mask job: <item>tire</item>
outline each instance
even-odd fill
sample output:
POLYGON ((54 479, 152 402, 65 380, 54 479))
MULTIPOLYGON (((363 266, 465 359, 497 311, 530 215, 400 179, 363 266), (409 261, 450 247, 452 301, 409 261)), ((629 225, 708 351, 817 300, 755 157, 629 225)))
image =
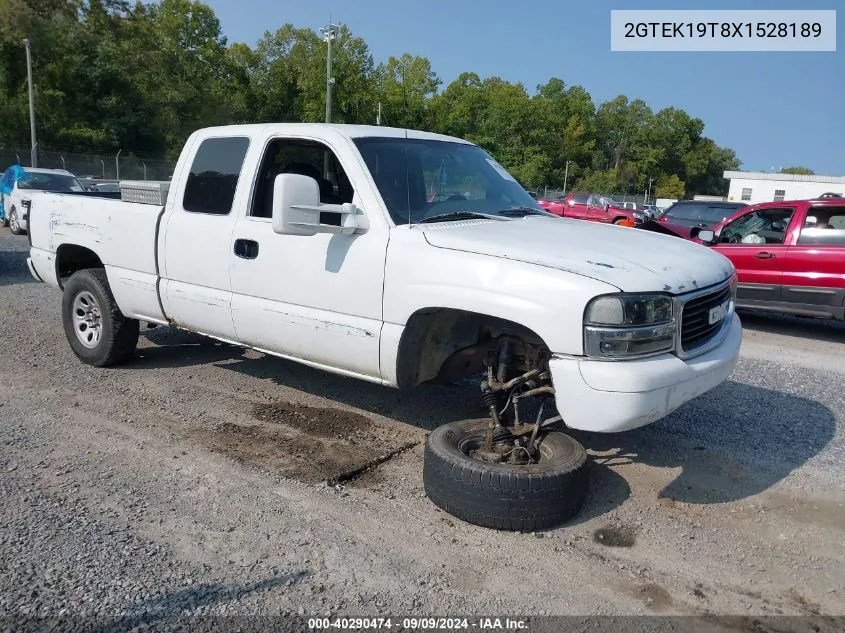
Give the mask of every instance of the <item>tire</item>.
POLYGON ((17 210, 13 207, 10 211, 9 220, 9 224, 10 232, 15 235, 19 235, 23 234, 23 230, 20 227, 17 215, 17 210))
POLYGON ((65 285, 62 303, 62 316, 65 333, 71 348, 80 360, 87 364, 99 367, 114 365, 126 360, 132 356, 135 350, 139 334, 139 321, 123 316, 116 304, 103 269, 83 269, 73 274, 65 285))
POLYGON ((434 504, 458 518, 479 526, 503 530, 536 531, 558 526, 576 514, 582 506, 588 487, 588 464, 586 452, 582 445, 569 436, 559 432, 543 432, 537 440, 544 458, 537 464, 526 466, 481 461, 469 457, 464 451, 483 442, 484 430, 477 430, 486 421, 466 420, 441 426, 430 434, 425 447, 423 473, 424 490, 434 504))
POLYGON ((613 221, 614 226, 615 225, 619 225, 627 219, 623 218, 618 218, 613 221))

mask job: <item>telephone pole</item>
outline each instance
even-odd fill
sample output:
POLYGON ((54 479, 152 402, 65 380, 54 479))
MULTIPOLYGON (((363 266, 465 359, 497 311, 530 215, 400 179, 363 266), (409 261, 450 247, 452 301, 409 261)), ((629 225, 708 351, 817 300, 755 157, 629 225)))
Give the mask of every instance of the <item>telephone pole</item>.
POLYGON ((333 88, 335 81, 332 75, 332 42, 337 38, 339 31, 339 26, 334 24, 330 24, 320 28, 320 31, 323 35, 327 44, 327 64, 326 73, 327 89, 325 123, 331 123, 332 117, 332 106, 333 88))
POLYGON ((26 52, 28 84, 29 102, 29 108, 31 135, 31 165, 33 168, 37 167, 37 147, 35 125, 34 98, 30 46, 30 40, 27 38, 23 40, 26 52))

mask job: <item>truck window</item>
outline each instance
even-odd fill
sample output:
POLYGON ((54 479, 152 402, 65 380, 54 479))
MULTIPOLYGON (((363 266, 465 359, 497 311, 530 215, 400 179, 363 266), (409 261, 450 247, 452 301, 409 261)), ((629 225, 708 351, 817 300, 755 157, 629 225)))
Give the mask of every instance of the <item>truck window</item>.
MULTIPOLYGON (((262 159, 250 209, 250 215, 254 217, 270 218, 272 214, 273 190, 276 176, 285 173, 292 173, 309 176, 317 181, 320 192, 320 202, 328 204, 351 203, 354 195, 354 190, 335 154, 326 146, 318 142, 297 139, 279 138, 270 142, 262 159)), ((340 218, 321 217, 321 223, 333 223, 340 218)), ((322 214, 328 216, 337 214, 322 214)))
POLYGON ((845 245, 845 206, 841 207, 813 207, 808 210, 807 218, 796 242, 800 245, 845 245))
POLYGON ((575 194, 572 198, 575 204, 586 205, 589 198, 589 194, 575 194))
POLYGON ((183 207, 186 211, 210 214, 227 215, 231 210, 236 189, 250 140, 245 137, 227 137, 223 138, 209 138, 202 141, 195 155, 187 181, 183 201, 183 207))

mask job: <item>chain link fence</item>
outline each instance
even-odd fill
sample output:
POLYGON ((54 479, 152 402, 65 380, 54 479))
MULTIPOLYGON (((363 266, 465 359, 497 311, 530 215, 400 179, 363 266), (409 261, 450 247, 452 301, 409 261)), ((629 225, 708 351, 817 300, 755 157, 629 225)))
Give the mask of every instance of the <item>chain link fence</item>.
MULTIPOLYGON (((139 157, 130 152, 121 151, 119 155, 95 154, 59 151, 47 149, 39 150, 37 156, 37 164, 38 168, 57 169, 65 169, 80 178, 108 180, 166 180, 171 177, 175 163, 162 158, 139 157)), ((18 164, 24 167, 32 166, 29 148, 6 146, 0 146, 0 173, 13 164, 18 164)))
MULTIPOLYGON (((644 194, 630 194, 612 193, 590 192, 588 193, 594 193, 621 203, 630 202, 636 203, 637 205, 654 204, 654 197, 649 197, 649 203, 644 194)), ((546 187, 539 187, 535 193, 540 199, 551 200, 564 197, 566 194, 565 190, 546 187)))

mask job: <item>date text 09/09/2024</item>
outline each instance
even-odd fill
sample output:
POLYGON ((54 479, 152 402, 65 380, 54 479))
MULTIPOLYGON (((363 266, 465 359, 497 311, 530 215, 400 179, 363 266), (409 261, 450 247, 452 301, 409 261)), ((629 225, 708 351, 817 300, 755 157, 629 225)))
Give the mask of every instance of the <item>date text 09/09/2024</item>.
POLYGON ((718 38, 785 38, 790 37, 819 38, 822 34, 822 24, 815 22, 792 23, 778 22, 741 23, 733 22, 626 22, 624 26, 625 30, 624 38, 718 38))
POLYGON ((379 617, 327 618, 309 618, 308 623, 309 630, 373 630, 384 629, 401 631, 436 630, 525 630, 529 624, 524 619, 491 617, 471 618, 406 617, 402 618, 379 617))

